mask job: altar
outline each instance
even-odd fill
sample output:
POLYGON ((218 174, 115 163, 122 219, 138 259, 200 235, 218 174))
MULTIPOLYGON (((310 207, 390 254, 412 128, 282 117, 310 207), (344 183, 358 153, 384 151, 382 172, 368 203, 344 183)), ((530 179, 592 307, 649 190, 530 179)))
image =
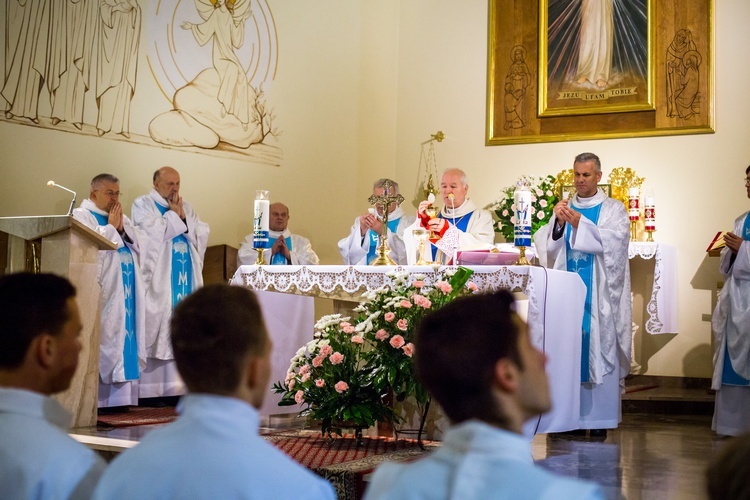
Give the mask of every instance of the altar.
MULTIPOLYGON (((526 434, 568 431, 578 428, 580 400, 581 325, 586 292, 584 284, 576 274, 530 266, 465 266, 475 271, 470 280, 481 290, 505 289, 522 293, 528 298, 527 320, 533 344, 548 356, 546 368, 549 378, 553 409, 545 415, 526 423, 526 434)), ((432 283, 439 272, 429 266, 240 266, 229 283, 255 290, 307 296, 310 305, 313 296, 356 301, 364 292, 390 284, 392 279, 388 274, 392 271, 407 272, 413 281, 417 276, 428 284, 432 283)), ((269 333, 274 344, 274 359, 291 359, 304 342, 289 343, 284 340, 291 331, 269 325, 269 333)), ((279 366, 275 361, 271 381, 284 380, 289 361, 279 366)), ((263 299, 264 315, 268 308, 275 294, 265 293, 263 299)), ((282 306, 285 316, 295 316, 294 308, 288 303, 282 306)), ((278 401, 279 396, 270 389, 266 401, 278 401)), ((312 340, 313 322, 309 324, 308 340, 312 340)), ((286 411, 298 411, 298 407, 286 407, 286 411)), ((262 413, 270 410, 265 403, 262 413)), ((280 414, 285 410, 278 406, 280 414)))

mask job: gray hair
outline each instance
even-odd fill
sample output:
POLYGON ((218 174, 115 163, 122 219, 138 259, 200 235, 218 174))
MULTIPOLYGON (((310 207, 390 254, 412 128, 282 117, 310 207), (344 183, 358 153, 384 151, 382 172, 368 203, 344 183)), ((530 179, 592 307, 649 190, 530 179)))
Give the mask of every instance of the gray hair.
POLYGON ((447 174, 453 172, 457 172, 460 176, 460 180, 463 186, 465 187, 468 185, 467 181, 467 177, 466 173, 462 170, 457 168, 448 168, 443 171, 441 178, 447 174))
POLYGON ((399 194, 399 185, 396 181, 386 178, 381 178, 373 183, 373 190, 379 188, 384 188, 386 181, 390 182, 392 190, 391 195, 395 194, 399 194))
POLYGON ((104 182, 115 183, 119 184, 119 179, 115 176, 111 174, 106 173, 102 173, 94 177, 91 182, 91 190, 95 189, 104 182))
POLYGON ((583 163, 593 161, 596 167, 596 172, 601 172, 601 163, 599 158, 595 153, 585 152, 580 154, 575 157, 574 163, 583 163))

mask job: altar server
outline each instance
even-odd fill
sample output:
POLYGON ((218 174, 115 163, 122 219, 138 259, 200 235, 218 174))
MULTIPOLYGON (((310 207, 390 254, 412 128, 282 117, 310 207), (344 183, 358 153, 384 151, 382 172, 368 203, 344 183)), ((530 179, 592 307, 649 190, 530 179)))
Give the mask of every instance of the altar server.
MULTIPOLYGON (((369 264, 378 257, 377 250, 382 232, 383 211, 382 205, 378 205, 356 218, 350 230, 349 236, 339 241, 338 246, 341 254, 346 265, 365 265, 369 264)), ((413 223, 414 217, 405 214, 402 208, 395 202, 388 205, 387 241, 390 248, 389 257, 398 264, 406 264, 407 260, 403 240, 405 229, 413 223)), ((382 196, 385 192, 385 184, 387 180, 391 185, 389 196, 399 195, 399 186, 397 182, 382 177, 373 184, 373 196, 382 196)))
POLYGON ((218 284, 207 286, 187 297, 176 307, 171 323, 175 361, 189 392, 183 397, 178 408, 180 415, 175 422, 150 432, 137 446, 124 452, 111 463, 101 480, 94 499, 140 499, 147 498, 236 499, 334 499, 334 490, 328 482, 302 466, 258 435, 260 405, 269 383, 271 344, 257 299, 251 291, 241 287, 218 284))
POLYGON ((82 326, 74 288, 65 278, 50 274, 17 273, 0 277, 0 496, 5 499, 89 499, 106 463, 95 453, 66 434, 72 418, 51 395, 67 390, 76 370, 81 347, 79 337, 82 326))
POLYGON ((432 231, 435 237, 430 239, 431 244, 428 259, 443 263, 451 261, 457 251, 491 249, 494 241, 494 223, 491 215, 487 210, 479 209, 467 195, 469 187, 465 172, 459 169, 447 169, 441 177, 440 192, 444 206, 433 219, 427 212, 434 202, 427 200, 420 202, 417 212, 417 220, 412 226, 406 229, 404 237, 409 264, 413 264, 417 258, 417 242, 413 234, 414 229, 421 228, 432 231))
POLYGON ((139 262, 140 251, 136 230, 128 217, 123 213, 119 200, 120 192, 119 179, 113 175, 104 173, 93 178, 90 187, 90 197, 82 202, 81 206, 73 211, 73 217, 117 245, 117 250, 99 250, 98 281, 101 287, 101 317, 99 370, 100 374, 98 407, 138 405, 138 381, 141 371, 146 367, 144 289, 139 262))
POLYGON ((202 273, 203 261, 210 230, 208 224, 202 222, 189 203, 180 196, 180 175, 175 169, 165 166, 154 172, 153 187, 149 193, 134 200, 131 212, 134 224, 144 233, 140 261, 146 292, 146 335, 147 365, 140 382, 141 398, 180 395, 184 389, 174 367, 172 349, 169 336, 169 321, 172 309, 178 302, 203 284, 202 273))
POLYGON ((533 236, 538 257, 542 266, 578 273, 587 289, 582 328, 581 384, 579 434, 585 434, 589 430, 589 436, 598 439, 606 438, 607 429, 616 428, 621 420, 620 381, 629 373, 630 365, 632 308, 628 252, 630 231, 628 215, 622 202, 608 197, 598 184, 602 176, 600 159, 594 153, 582 153, 575 158, 573 167, 576 195, 570 200, 564 199, 554 206, 552 219, 533 236))
MULTIPOLYGON (((716 392, 716 401, 712 429, 719 434, 736 436, 750 431, 750 212, 745 212, 735 220, 733 230, 724 236, 726 244, 721 253, 720 270, 725 278, 712 319, 712 327, 714 334, 714 367, 712 387, 716 392)), ((750 199, 750 166, 745 171, 745 188, 750 199)))
POLYGON ((505 290, 498 293, 459 298, 425 317, 416 329, 414 358, 416 375, 451 420, 440 448, 414 463, 385 463, 377 469, 365 494, 365 500, 430 499, 482 500, 487 499, 587 499, 604 498, 601 489, 594 483, 556 475, 534 465, 528 438, 523 435, 523 422, 549 410, 551 403, 548 379, 545 371, 546 355, 531 345, 528 327, 516 313, 512 295, 505 290))
MULTIPOLYGON (((265 264, 280 265, 319 265, 319 258, 313 250, 309 239, 299 235, 291 233, 288 229, 288 224, 290 217, 289 208, 282 203, 276 202, 269 205, 269 248, 263 249, 263 259, 265 264)), ((253 233, 246 236, 239 249, 238 257, 241 264, 255 264, 257 260, 257 253, 253 243, 253 233)))

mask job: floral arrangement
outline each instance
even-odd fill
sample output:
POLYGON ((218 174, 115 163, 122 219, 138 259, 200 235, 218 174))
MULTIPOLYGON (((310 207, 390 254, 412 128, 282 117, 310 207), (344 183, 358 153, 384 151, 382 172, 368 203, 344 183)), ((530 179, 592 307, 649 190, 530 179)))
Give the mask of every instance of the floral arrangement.
POLYGON ((393 423, 400 418, 393 411, 388 395, 393 393, 398 401, 413 395, 421 405, 430 397, 414 377, 412 358, 415 351, 413 337, 416 324, 427 313, 444 305, 460 295, 476 291, 476 285, 468 282, 472 270, 460 267, 447 269, 435 277, 431 285, 425 282, 425 276, 413 275, 403 272, 391 272, 392 285, 365 294, 355 310, 359 315, 355 321, 337 314, 325 316, 316 323, 314 337, 307 345, 300 348, 292 359, 285 380, 274 384, 274 392, 283 394, 280 405, 305 404, 300 414, 320 421, 323 434, 341 433, 341 427, 369 427, 380 421, 393 423))
POLYGON ((501 233, 507 242, 514 242, 514 227, 516 222, 515 213, 514 193, 517 185, 527 184, 532 194, 531 216, 532 222, 532 235, 552 218, 552 209, 559 200, 559 194, 556 184, 556 178, 551 175, 538 178, 526 176, 522 176, 515 185, 504 188, 501 197, 487 208, 494 211, 498 219, 495 232, 501 233))

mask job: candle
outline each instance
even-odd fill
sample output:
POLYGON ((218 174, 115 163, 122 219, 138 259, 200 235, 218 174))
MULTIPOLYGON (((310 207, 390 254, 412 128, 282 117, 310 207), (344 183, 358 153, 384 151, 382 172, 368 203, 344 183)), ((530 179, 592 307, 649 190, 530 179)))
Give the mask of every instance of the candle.
POLYGON ((636 187, 631 187, 628 191, 628 200, 629 208, 628 212, 630 221, 638 221, 640 213, 639 200, 639 189, 636 187))
POLYGON ((519 187, 514 192, 515 213, 514 240, 514 245, 518 247, 531 247, 531 206, 532 194, 526 187, 519 187))
POLYGON ((655 231, 655 202, 653 196, 647 196, 645 200, 644 215, 644 229, 647 231, 655 231))
POLYGON ((253 244, 254 248, 267 248, 269 241, 269 216, 270 202, 268 198, 268 191, 264 190, 257 190, 254 206, 253 244))

